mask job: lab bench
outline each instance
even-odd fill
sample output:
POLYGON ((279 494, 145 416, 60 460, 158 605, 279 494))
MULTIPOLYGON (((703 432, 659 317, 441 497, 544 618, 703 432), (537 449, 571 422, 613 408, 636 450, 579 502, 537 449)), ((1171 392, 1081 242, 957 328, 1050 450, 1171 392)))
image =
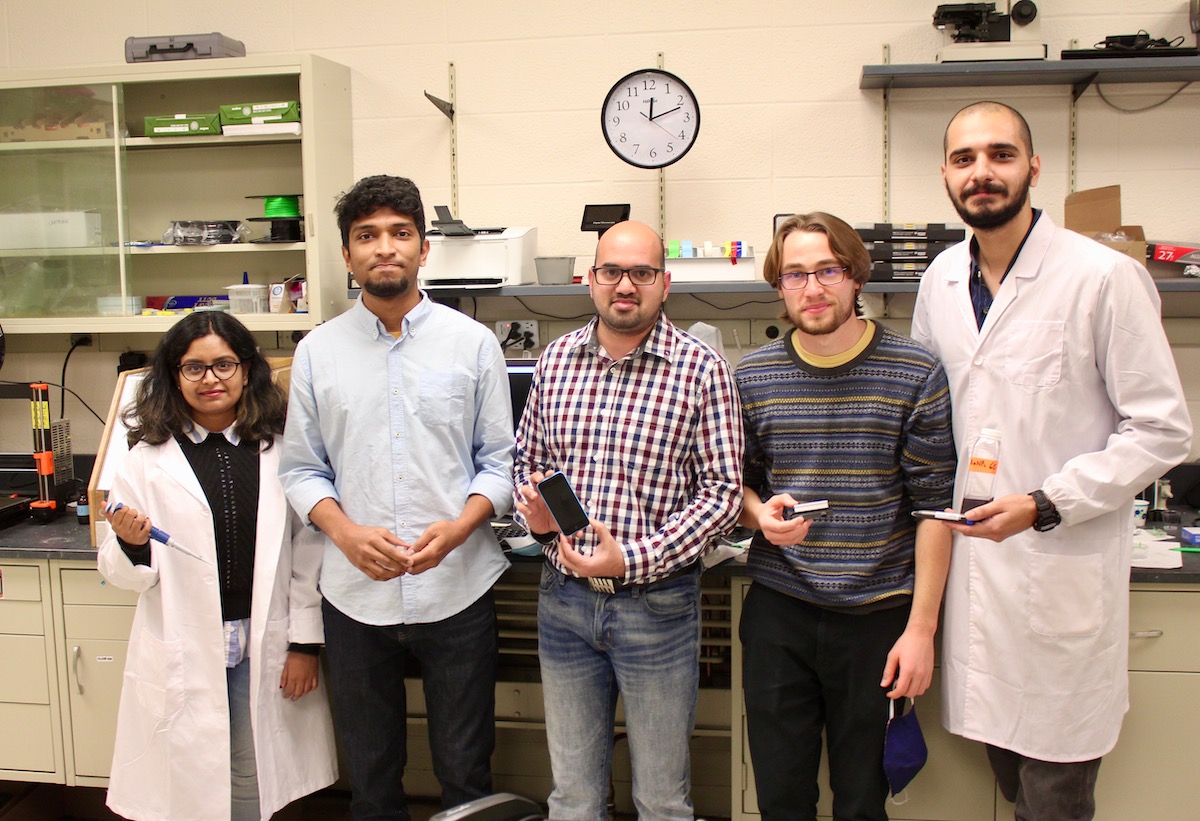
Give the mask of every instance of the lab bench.
MULTIPOLYGON (((0 651, 6 662, 0 688, 0 779, 84 786, 106 785, 127 639, 137 595, 107 584, 97 572, 87 529, 66 516, 48 524, 24 523, 0 529, 0 651)), ((1194 817, 1195 802, 1191 789, 1193 746, 1200 729, 1200 635, 1192 627, 1200 621, 1200 553, 1185 553, 1181 570, 1133 570, 1131 581, 1130 709, 1116 750, 1106 757, 1098 787, 1098 820, 1151 817, 1164 821, 1194 817)), ((748 581, 739 565, 726 564, 704 574, 704 668, 693 757, 694 800, 699 814, 757 819, 752 770, 745 744, 737 626, 748 581)), ((496 586, 501 638, 501 679, 497 686, 497 748, 494 779, 498 788, 544 798, 550 785, 536 657, 536 598, 540 560, 516 561, 496 586)), ((945 733, 938 720, 940 678, 935 674, 933 689, 920 700, 922 723, 930 750, 929 764, 909 788, 909 803, 889 808, 894 819, 1011 819, 1011 808, 995 790, 982 746, 945 733)), ((437 787, 423 744, 425 731, 419 682, 409 688, 411 756, 406 782, 412 794, 436 794, 437 787)), ((618 807, 629 806, 628 758, 619 744, 613 768, 618 807)), ((822 814, 829 815, 828 790, 823 787, 822 814)))

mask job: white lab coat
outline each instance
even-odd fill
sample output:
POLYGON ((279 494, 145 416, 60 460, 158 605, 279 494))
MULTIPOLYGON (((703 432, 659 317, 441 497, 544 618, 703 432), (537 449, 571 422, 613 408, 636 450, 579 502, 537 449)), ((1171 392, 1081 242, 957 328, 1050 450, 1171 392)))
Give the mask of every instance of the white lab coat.
MULTIPOLYGON (((114 481, 109 498, 137 509, 185 546, 210 559, 209 565, 154 542, 150 567, 130 563, 111 531, 98 550, 99 571, 113 584, 140 592, 130 637, 107 802, 115 812, 140 821, 227 821, 230 816, 230 741, 222 624, 211 511, 202 489, 178 443, 172 440, 154 447, 141 442, 130 451, 114 481)), ((319 535, 302 526, 287 504, 277 477, 281 441, 260 456, 260 491, 249 644, 251 666, 251 708, 262 815, 266 818, 290 801, 331 784, 337 777, 332 724, 324 683, 295 702, 284 698, 279 685, 289 642, 323 643, 323 626, 317 582, 323 548, 319 535)))
POLYGON ((1125 256, 1073 232, 1057 228, 1043 212, 999 291, 982 330, 977 329, 969 293, 969 249, 966 241, 942 253, 923 276, 914 313, 913 336, 941 358, 950 382, 955 440, 960 457, 955 499, 961 501, 968 449, 984 426, 1002 431, 995 496, 1043 489, 1062 515, 1062 524, 1045 534, 1029 529, 1000 543, 955 536, 945 607, 942 666, 944 671, 943 722, 949 731, 1044 761, 1084 761, 1104 755, 1114 747, 1128 703, 1128 604, 1133 496, 1188 455, 1191 427, 1174 360, 1161 325, 1159 296, 1144 268, 1125 256))

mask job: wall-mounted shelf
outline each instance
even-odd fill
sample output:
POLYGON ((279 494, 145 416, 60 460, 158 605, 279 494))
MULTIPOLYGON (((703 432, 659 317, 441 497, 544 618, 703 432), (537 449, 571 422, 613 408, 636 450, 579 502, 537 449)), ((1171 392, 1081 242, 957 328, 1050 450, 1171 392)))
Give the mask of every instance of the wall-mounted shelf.
MULTIPOLYGON (((446 287, 425 287, 426 291, 434 298, 465 298, 526 297, 543 298, 547 297, 588 296, 587 285, 576 284, 572 285, 525 285, 488 288, 446 287)), ((764 281, 752 281, 720 282, 671 282, 671 294, 774 294, 775 290, 764 281)), ((916 292, 919 282, 889 282, 880 281, 867 283, 865 291, 887 293, 916 292)), ((348 289, 347 296, 352 299, 357 299, 359 289, 348 289)))
POLYGON ((1168 56, 1035 61, 995 61, 863 66, 859 89, 880 89, 1036 85, 1071 85, 1076 99, 1093 83, 1187 82, 1200 80, 1200 57, 1180 57, 1168 56))

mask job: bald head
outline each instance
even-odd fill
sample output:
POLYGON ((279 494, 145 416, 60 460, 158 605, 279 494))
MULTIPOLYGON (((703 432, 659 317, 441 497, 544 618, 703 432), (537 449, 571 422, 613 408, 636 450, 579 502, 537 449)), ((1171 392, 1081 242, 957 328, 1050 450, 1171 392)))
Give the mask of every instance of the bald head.
POLYGON ((605 231, 599 240, 596 248, 595 265, 621 265, 627 267, 635 264, 659 268, 664 267, 665 255, 662 240, 650 226, 637 221, 630 220, 617 223, 605 231), (619 262, 618 259, 626 259, 635 257, 637 262, 619 262))
POLYGON ((1031 157, 1034 153, 1030 128, 1024 117, 1015 109, 1005 104, 992 101, 981 101, 969 105, 959 110, 949 122, 944 134, 943 147, 943 157, 948 157, 950 151, 949 134, 952 126, 962 119, 975 114, 1005 114, 1013 118, 1017 126, 1019 136, 1025 149, 1031 157))

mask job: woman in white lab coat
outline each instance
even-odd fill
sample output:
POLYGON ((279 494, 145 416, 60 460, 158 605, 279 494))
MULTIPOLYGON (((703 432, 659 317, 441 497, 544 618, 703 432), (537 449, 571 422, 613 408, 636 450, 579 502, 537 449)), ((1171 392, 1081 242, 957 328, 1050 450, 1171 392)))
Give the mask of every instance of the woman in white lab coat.
POLYGON ((328 702, 317 672, 323 630, 317 581, 323 547, 290 511, 277 478, 278 452, 274 438, 282 432, 285 398, 245 326, 225 313, 203 312, 186 316, 163 337, 127 419, 132 447, 114 480, 106 516, 112 526, 97 554, 100 571, 111 583, 140 593, 128 649, 107 803, 116 812, 139 821, 219 821, 267 818, 292 800, 331 784, 336 778, 336 758, 328 702), (170 535, 183 549, 150 540, 151 524, 170 535))

